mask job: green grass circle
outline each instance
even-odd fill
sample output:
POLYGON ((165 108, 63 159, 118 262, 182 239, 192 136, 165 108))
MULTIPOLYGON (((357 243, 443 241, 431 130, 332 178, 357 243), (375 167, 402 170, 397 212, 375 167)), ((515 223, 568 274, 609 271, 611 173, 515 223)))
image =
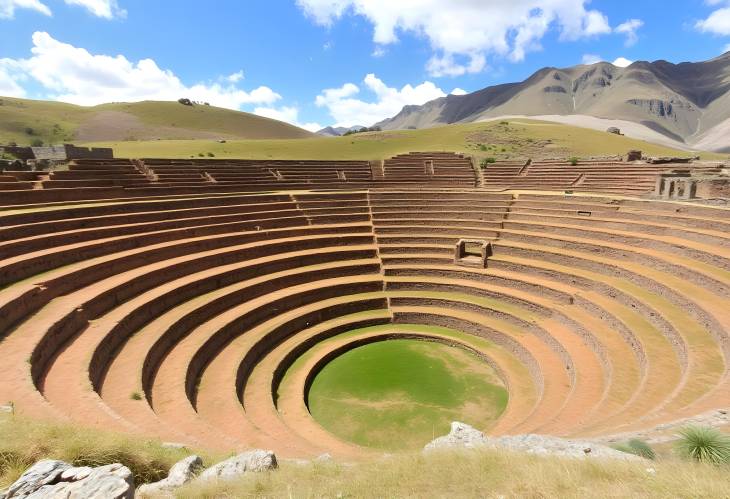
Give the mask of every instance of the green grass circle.
POLYGON ((508 398, 508 392, 492 368, 477 356, 462 349, 439 343, 404 339, 382 341, 355 348, 334 359, 316 376, 309 393, 309 409, 315 419, 325 428, 342 439, 365 446, 387 450, 406 450, 420 448, 435 437, 448 433, 450 423, 455 420, 462 421, 482 429, 488 429, 504 411, 508 398))

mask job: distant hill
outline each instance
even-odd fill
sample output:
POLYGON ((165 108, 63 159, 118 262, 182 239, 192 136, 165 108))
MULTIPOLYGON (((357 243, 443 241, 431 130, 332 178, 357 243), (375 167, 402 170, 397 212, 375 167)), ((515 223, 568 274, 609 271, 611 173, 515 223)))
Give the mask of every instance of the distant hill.
MULTIPOLYGON (((398 115, 376 124, 385 130, 427 128, 446 124, 472 122, 505 116, 533 116, 547 119, 551 116, 583 116, 636 124, 634 137, 651 139, 651 135, 661 135, 664 143, 706 150, 730 152, 730 52, 722 56, 705 62, 673 64, 666 61, 636 62, 623 69, 606 62, 561 69, 549 67, 538 71, 525 81, 494 86, 465 95, 451 95, 431 101, 421 106, 405 106, 398 115)), ((581 119, 573 119, 570 124, 581 124, 581 119)), ((608 121, 602 121, 600 126, 609 125, 608 121)))
POLYGON ((83 107, 65 103, 0 97, 0 144, 12 141, 22 145, 38 138, 46 143, 143 140, 240 139, 296 139, 313 137, 310 132, 282 122, 248 113, 203 105, 186 106, 176 102, 147 101, 136 103, 115 103, 89 107, 83 107))
POLYGON ((341 136, 350 131, 358 131, 366 127, 357 125, 359 126, 345 127, 335 127, 329 126, 320 130, 315 133, 318 135, 328 137, 334 137, 341 136))

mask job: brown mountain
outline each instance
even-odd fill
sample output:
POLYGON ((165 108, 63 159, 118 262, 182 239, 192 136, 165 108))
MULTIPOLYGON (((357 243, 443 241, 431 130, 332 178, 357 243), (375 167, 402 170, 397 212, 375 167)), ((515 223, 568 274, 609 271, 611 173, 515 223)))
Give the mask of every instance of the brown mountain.
MULTIPOLYGON (((580 125, 581 117, 591 117, 625 123, 634 134, 692 148, 730 152, 730 52, 705 62, 673 64, 666 61, 636 62, 625 68, 603 63, 565 68, 543 68, 523 82, 498 85, 461 96, 452 95, 431 101, 421 106, 407 106, 396 116, 377 124, 384 129, 405 129, 424 128, 453 123, 471 122, 506 116, 530 116, 553 117, 557 120, 580 125)), ((605 122, 587 119, 595 127, 605 122)))

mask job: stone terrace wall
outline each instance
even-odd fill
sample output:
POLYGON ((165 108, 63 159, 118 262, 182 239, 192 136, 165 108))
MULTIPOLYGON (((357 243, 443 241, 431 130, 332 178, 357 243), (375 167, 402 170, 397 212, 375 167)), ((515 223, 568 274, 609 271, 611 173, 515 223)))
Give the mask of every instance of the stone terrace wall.
POLYGON ((86 159, 90 158, 95 159, 114 159, 113 148, 95 148, 79 147, 69 144, 64 145, 67 159, 86 159))

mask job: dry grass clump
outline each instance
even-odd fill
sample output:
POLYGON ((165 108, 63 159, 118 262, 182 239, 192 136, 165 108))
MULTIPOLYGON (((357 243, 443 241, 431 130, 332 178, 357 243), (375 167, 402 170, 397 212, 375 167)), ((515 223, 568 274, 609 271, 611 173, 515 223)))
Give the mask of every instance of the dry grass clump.
MULTIPOLYGON (((0 422, 0 490, 11 484, 28 468, 41 459, 59 459, 78 466, 99 466, 114 463, 121 463, 129 467, 133 473, 137 484, 155 481, 165 477, 172 464, 189 455, 191 451, 165 448, 158 442, 69 425, 36 422, 17 417, 1 417, 0 422)), ((215 460, 211 457, 208 462, 215 460)))
POLYGON ((502 498, 707 498, 727 497, 730 487, 728 470, 708 465, 677 460, 631 463, 627 462, 562 459, 492 451, 486 452, 448 452, 425 455, 417 454, 395 456, 376 461, 349 465, 318 463, 303 466, 284 462, 277 471, 250 475, 236 482, 189 486, 179 491, 177 498, 233 498, 248 497, 275 498, 418 498, 422 497, 453 498, 469 497, 502 498))

